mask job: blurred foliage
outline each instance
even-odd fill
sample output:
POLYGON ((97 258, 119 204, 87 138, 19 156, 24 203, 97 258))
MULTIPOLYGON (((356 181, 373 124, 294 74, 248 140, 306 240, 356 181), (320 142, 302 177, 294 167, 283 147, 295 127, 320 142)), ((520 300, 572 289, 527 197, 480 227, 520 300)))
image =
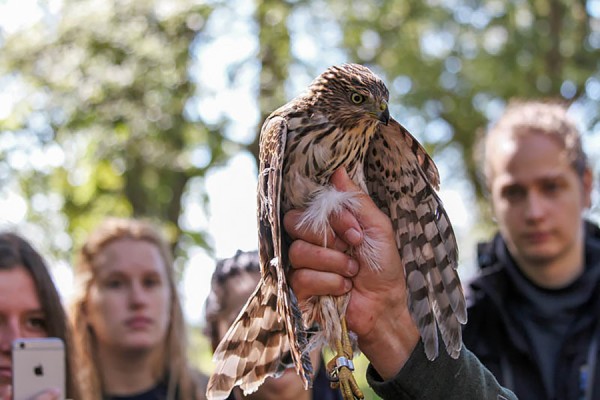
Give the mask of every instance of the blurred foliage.
MULTIPOLYGON (((259 33, 259 52, 258 56, 260 64, 259 87, 258 97, 260 117, 256 132, 260 132, 263 122, 269 114, 287 101, 284 90, 284 85, 287 79, 292 56, 290 49, 290 34, 287 27, 289 15, 292 7, 289 3, 278 0, 258 0, 255 16, 259 33)), ((249 148, 258 163, 259 145, 260 136, 258 133, 249 148)))
MULTIPOLYGON (((6 184, 17 175, 21 193, 29 204, 27 219, 49 232, 65 230, 73 242, 48 246, 68 254, 104 214, 146 216, 162 223, 176 250, 199 244, 210 251, 210 238, 202 228, 182 223, 182 203, 190 198, 206 206, 207 194, 200 191, 188 192, 191 180, 201 189, 205 173, 245 147, 258 156, 258 132, 264 117, 291 97, 290 82, 319 73, 330 51, 340 51, 346 60, 368 64, 389 83, 394 115, 414 133, 435 157, 454 171, 465 171, 451 176, 473 182, 479 200, 482 195, 472 155, 477 137, 511 97, 551 97, 577 103, 584 111, 584 126, 598 133, 600 70, 599 64, 600 30, 597 0, 570 2, 563 0, 478 0, 429 1, 405 0, 352 1, 330 0, 255 0, 250 23, 258 48, 246 58, 228 67, 231 84, 236 85, 245 65, 258 64, 255 88, 259 119, 252 141, 235 144, 226 131, 232 120, 228 117, 205 123, 197 99, 210 98, 192 72, 191 67, 201 70, 208 60, 191 61, 211 36, 204 31, 213 14, 226 9, 235 14, 237 5, 223 2, 121 0, 105 2, 65 0, 58 13, 47 9, 44 17, 35 26, 1 38, 0 85, 8 79, 20 82, 27 94, 16 100, 11 113, 0 121, 0 183, 6 184), (318 55, 310 60, 300 38, 317 49, 318 55), (331 40, 335 31, 341 32, 339 40, 331 40)), ((235 52, 236 48, 224 48, 223 52, 235 52)))
MULTIPOLYGON (((589 110, 586 128, 598 127, 600 113, 598 88, 594 88, 593 99, 586 91, 586 83, 600 84, 599 50, 600 46, 600 20, 588 14, 586 6, 598 1, 543 0, 521 1, 476 0, 430 1, 385 0, 371 2, 333 1, 333 7, 344 29, 344 46, 349 49, 351 58, 357 62, 371 64, 384 72, 391 87, 392 103, 401 104, 400 121, 403 115, 422 116, 415 132, 432 153, 441 152, 446 147, 457 147, 461 150, 470 181, 477 183, 478 169, 473 160, 476 136, 484 130, 489 119, 495 117, 499 107, 509 98, 557 98, 569 103, 580 100, 589 110)), ((483 191, 477 185, 479 197, 483 191)))
MULTIPOLYGON (((209 7, 189 1, 104 1, 65 1, 60 15, 50 15, 35 26, 6 38, 2 48, 2 71, 20 80, 29 91, 6 119, 0 122, 3 137, 10 135, 19 139, 7 152, 22 153, 30 160, 35 159, 34 149, 42 148, 40 156, 63 159, 51 168, 45 164, 20 165, 17 172, 7 158, 0 159, 0 180, 18 173, 22 193, 28 200, 39 194, 59 193, 62 198, 61 210, 66 220, 66 228, 77 247, 88 231, 105 215, 150 217, 164 225, 168 237, 175 244, 183 233, 195 243, 207 247, 204 232, 183 231, 179 223, 183 195, 188 182, 224 160, 223 139, 217 126, 208 126, 188 118, 185 111, 186 102, 198 88, 189 80, 190 44, 200 33, 211 11, 209 7), (206 158, 197 164, 191 155, 202 147, 206 158), (32 143, 23 147, 25 135, 32 143)), ((46 210, 31 207, 28 219, 52 230, 46 210)))

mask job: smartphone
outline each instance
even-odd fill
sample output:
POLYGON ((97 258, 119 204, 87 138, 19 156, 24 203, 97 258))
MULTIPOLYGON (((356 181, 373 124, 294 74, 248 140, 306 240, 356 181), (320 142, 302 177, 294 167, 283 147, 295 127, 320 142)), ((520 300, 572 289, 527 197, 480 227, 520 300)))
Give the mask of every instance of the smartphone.
POLYGON ((65 370, 66 365, 64 343, 60 338, 21 338, 13 341, 12 346, 13 388, 13 400, 28 400, 47 389, 54 388, 60 389, 61 393, 60 400, 65 398, 66 375, 65 370))

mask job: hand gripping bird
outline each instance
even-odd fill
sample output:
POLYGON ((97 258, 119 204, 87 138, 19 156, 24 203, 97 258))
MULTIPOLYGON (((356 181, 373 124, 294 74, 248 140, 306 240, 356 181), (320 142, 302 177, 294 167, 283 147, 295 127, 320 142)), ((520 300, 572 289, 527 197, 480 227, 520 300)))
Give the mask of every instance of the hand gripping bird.
MULTIPOLYGON (((290 209, 304 209, 300 226, 326 235, 329 228, 329 217, 345 209, 357 212, 356 194, 337 191, 328 181, 337 168, 345 168, 351 178, 391 218, 398 248, 405 274, 409 310, 419 329, 427 356, 431 361, 438 356, 438 330, 450 356, 457 358, 462 345, 461 324, 466 322, 466 304, 457 272, 457 245, 449 219, 435 191, 439 186, 439 176, 436 166, 416 139, 390 116, 387 103, 389 95, 385 84, 365 66, 353 64, 330 67, 313 81, 306 92, 272 113, 263 124, 260 140, 258 195, 259 250, 262 280, 215 351, 216 368, 210 379, 207 394, 210 399, 224 399, 237 384, 247 394, 256 391, 267 377, 280 375, 285 368, 294 367, 307 388, 311 386, 312 368, 308 352, 317 346, 328 345, 337 355, 326 365, 334 387, 340 387, 345 400, 364 398, 352 375, 353 344, 346 326, 345 312, 350 296, 315 296, 300 306, 286 279, 290 266, 287 252, 290 241, 282 227, 282 216, 290 209)), ((378 243, 366 233, 362 244, 352 250, 355 257, 366 261, 368 267, 379 271, 378 243)))

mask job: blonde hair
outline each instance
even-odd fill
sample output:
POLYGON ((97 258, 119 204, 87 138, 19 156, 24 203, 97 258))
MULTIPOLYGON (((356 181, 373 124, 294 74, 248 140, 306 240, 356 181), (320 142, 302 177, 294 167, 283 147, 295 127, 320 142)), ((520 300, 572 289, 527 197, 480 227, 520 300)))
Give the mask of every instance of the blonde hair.
POLYGON ((498 140, 504 140, 508 138, 520 137, 531 134, 544 134, 549 136, 558 143, 564 150, 565 155, 577 173, 582 177, 584 172, 588 167, 587 158, 583 150, 580 135, 576 125, 567 114, 567 108, 559 102, 512 100, 507 106, 502 116, 491 128, 481 142, 476 155, 483 158, 479 160, 483 165, 485 184, 489 187, 494 172, 492 167, 491 156, 498 140))
POLYGON ((171 251, 162 236, 151 223, 140 220, 130 219, 108 218, 92 232, 78 254, 75 269, 75 280, 76 288, 73 298, 70 315, 74 330, 74 343, 78 358, 79 369, 77 375, 85 400, 102 400, 102 383, 96 357, 96 342, 83 314, 89 291, 96 278, 97 256, 111 242, 122 239, 131 239, 145 241, 156 246, 166 266, 166 273, 171 294, 170 320, 165 343, 165 353, 161 365, 163 379, 168 377, 168 399, 191 399, 195 397, 196 390, 191 371, 188 365, 186 354, 187 339, 183 314, 176 286, 171 251))

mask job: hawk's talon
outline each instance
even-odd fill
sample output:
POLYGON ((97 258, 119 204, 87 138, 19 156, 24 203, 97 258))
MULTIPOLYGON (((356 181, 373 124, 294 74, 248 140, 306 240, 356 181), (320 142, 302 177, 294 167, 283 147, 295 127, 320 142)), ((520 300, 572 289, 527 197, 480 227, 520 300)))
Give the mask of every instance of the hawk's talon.
POLYGON ((360 389, 355 379, 351 370, 346 367, 341 367, 338 371, 339 381, 335 385, 336 388, 340 388, 341 393, 344 400, 349 400, 364 399, 364 395, 360 389))
POLYGON ((338 370, 335 366, 333 369, 327 371, 327 375, 333 389, 333 384, 339 383, 339 379, 338 370))
POLYGON ((352 360, 353 354, 350 339, 349 340, 345 317, 341 317, 342 335, 341 339, 336 341, 336 347, 337 353, 336 357, 327 363, 327 369, 331 388, 335 389, 339 388, 342 394, 344 400, 364 399, 364 395, 360 389, 354 377, 353 372, 355 368, 352 360))

